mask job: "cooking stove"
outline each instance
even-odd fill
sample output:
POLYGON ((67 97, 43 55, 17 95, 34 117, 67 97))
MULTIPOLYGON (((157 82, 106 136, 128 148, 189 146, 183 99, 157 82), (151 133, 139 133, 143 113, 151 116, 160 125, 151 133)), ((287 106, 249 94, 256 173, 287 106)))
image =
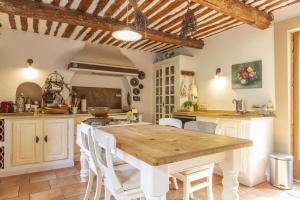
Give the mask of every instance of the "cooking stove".
POLYGON ((109 124, 113 119, 111 118, 104 118, 100 117, 96 117, 94 118, 89 118, 83 121, 83 123, 94 126, 105 126, 109 124))
POLYGON ((101 126, 117 125, 122 124, 126 124, 130 123, 126 120, 117 119, 104 117, 97 117, 93 118, 88 118, 82 122, 86 124, 94 127, 101 126))

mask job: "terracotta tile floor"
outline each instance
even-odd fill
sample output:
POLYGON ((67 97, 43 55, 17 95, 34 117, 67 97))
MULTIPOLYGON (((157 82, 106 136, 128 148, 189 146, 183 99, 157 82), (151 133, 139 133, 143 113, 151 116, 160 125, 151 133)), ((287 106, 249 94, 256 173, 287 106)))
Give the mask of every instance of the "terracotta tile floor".
MULTIPOLYGON (((35 173, 17 176, 8 177, 4 178, 0 178, 0 200, 59 200, 63 199, 74 200, 82 200, 86 187, 86 183, 81 181, 79 175, 79 164, 77 163, 75 167, 35 173)), ((279 190, 266 183, 264 183, 252 188, 241 185, 239 188, 240 200, 294 200, 298 199, 286 194, 288 192, 279 190)), ((221 194, 222 190, 221 177, 217 176, 214 176, 214 185, 213 187, 215 200, 221 200, 221 194)), ((168 200, 178 200, 182 199, 182 185, 179 181, 180 190, 176 190, 171 186, 170 192, 168 192, 167 197, 168 200)), ((196 200, 206 200, 206 190, 202 190, 194 193, 196 200)), ((295 183, 294 188, 296 189, 300 189, 300 183, 295 183)))

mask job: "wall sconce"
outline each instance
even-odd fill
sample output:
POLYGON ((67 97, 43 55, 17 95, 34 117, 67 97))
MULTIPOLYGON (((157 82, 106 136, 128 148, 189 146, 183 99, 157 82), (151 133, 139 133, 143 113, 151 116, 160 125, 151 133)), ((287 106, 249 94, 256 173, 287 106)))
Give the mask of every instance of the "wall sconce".
POLYGON ((225 88, 226 86, 226 78, 222 76, 221 75, 221 68, 217 68, 216 71, 213 81, 213 88, 217 90, 220 90, 225 88))
POLYGON ((218 78, 220 76, 221 72, 221 68, 218 68, 216 69, 215 78, 218 78))
POLYGON ((37 70, 32 67, 33 63, 33 60, 32 59, 28 59, 27 62, 28 66, 24 69, 24 74, 25 78, 29 79, 33 79, 37 77, 37 70))

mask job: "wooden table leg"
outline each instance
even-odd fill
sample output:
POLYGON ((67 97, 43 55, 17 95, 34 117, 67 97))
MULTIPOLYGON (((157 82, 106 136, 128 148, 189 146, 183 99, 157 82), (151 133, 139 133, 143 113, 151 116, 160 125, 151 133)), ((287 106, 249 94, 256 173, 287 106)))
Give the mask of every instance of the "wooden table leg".
POLYGON ((238 176, 241 161, 240 150, 234 150, 236 151, 231 151, 226 153, 226 158, 224 161, 220 163, 220 166, 223 172, 223 178, 222 182, 223 186, 222 200, 239 200, 238 187, 239 187, 238 176))
POLYGON ((80 151, 80 162, 81 166, 80 175, 81 181, 85 181, 84 182, 88 180, 89 168, 88 160, 87 156, 83 150, 81 148, 80 151))
POLYGON ((169 176, 168 167, 167 165, 159 166, 152 166, 142 162, 140 167, 141 173, 141 187, 145 194, 147 200, 165 200, 166 198, 166 194, 169 190, 169 176))

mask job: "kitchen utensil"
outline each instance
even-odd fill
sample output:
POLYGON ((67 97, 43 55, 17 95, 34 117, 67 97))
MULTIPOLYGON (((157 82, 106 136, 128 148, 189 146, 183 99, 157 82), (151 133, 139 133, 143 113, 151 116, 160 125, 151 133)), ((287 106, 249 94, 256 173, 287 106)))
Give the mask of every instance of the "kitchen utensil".
POLYGON ((190 94, 193 98, 197 98, 198 96, 198 92, 197 85, 195 79, 195 77, 193 77, 193 79, 190 85, 189 90, 189 96, 190 94))
POLYGON ((188 88, 186 84, 186 77, 184 74, 183 80, 181 85, 180 96, 182 97, 186 97, 188 94, 188 88))
POLYGON ((131 102, 132 104, 131 100, 131 96, 129 92, 128 91, 127 98, 127 103, 130 109, 131 106, 131 102))
POLYGON ((89 107, 88 110, 89 113, 95 117, 107 117, 108 112, 109 114, 110 108, 108 107, 89 107))
POLYGON ((87 100, 85 99, 81 99, 81 112, 86 112, 87 110, 87 100))
POLYGON ((139 89, 143 89, 144 87, 144 85, 143 84, 139 84, 138 88, 139 86, 139 89))
POLYGON ((138 88, 134 88, 133 91, 134 96, 135 95, 139 95, 140 94, 140 90, 138 88))
POLYGON ((139 80, 136 78, 132 78, 130 81, 131 86, 135 87, 139 84, 139 80))
POLYGON ((141 80, 145 79, 146 75, 145 76, 145 72, 141 71, 139 71, 138 76, 139 79, 141 80))
POLYGON ((78 108, 79 107, 72 107, 72 112, 73 114, 77 114, 78 108))
POLYGON ((235 108, 236 112, 242 112, 243 110, 243 100, 242 99, 238 100, 237 99, 233 99, 232 103, 234 104, 235 102, 235 108))

